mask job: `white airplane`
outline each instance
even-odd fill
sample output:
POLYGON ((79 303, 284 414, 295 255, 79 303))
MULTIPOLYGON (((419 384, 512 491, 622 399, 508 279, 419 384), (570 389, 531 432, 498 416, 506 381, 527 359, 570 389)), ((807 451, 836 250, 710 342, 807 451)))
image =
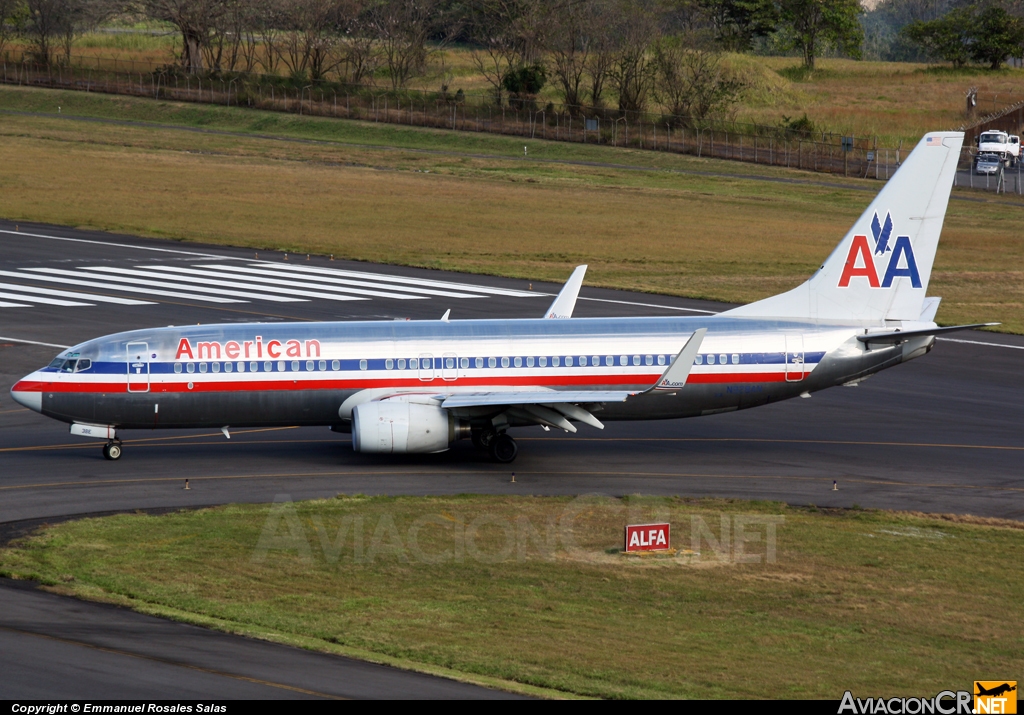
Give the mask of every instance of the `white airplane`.
POLYGON ((712 316, 570 319, 586 267, 580 266, 542 319, 448 321, 390 321, 182 326, 125 332, 81 343, 14 385, 11 396, 20 404, 71 425, 71 434, 105 439, 104 456, 116 460, 121 454, 120 429, 220 427, 228 437, 228 427, 323 425, 351 434, 354 451, 376 453, 426 453, 446 450, 454 440, 467 437, 501 463, 513 461, 519 448, 508 430, 530 426, 576 433, 578 423, 601 429, 604 421, 678 418, 721 413, 801 396, 832 386, 856 384, 875 373, 930 352, 937 334, 981 325, 939 328, 934 321, 940 298, 925 297, 963 138, 962 132, 928 133, 809 281, 788 292, 712 316))

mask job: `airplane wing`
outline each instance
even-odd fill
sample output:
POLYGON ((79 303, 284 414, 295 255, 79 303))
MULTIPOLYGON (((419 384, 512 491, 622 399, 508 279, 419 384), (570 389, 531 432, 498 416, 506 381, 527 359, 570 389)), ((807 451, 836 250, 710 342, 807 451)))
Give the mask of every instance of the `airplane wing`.
POLYGON ((571 318, 588 265, 581 265, 576 268, 543 317, 549 319, 566 319, 571 318))
POLYGON ((921 330, 903 331, 897 331, 882 333, 871 333, 857 336, 858 340, 864 343, 885 343, 892 344, 899 343, 912 338, 937 335, 952 332, 999 325, 1001 323, 980 323, 946 327, 939 327, 921 330))

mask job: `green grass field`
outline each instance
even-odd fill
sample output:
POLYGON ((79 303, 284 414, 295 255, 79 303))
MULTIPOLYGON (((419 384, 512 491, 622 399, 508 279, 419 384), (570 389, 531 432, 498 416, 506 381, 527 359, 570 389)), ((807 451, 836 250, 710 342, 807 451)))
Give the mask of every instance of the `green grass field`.
POLYGON ((973 679, 989 673, 1018 673, 1024 666, 1021 550, 1024 532, 1018 522, 863 511, 821 511, 768 503, 633 497, 626 499, 462 496, 424 498, 355 496, 292 504, 231 506, 159 516, 125 515, 54 525, 0 553, 0 574, 39 580, 55 590, 234 632, 505 687, 539 693, 607 697, 839 698, 845 688, 867 695, 917 695, 968 688, 973 679), (676 554, 643 558, 621 555, 622 525, 653 520, 671 521, 676 554), (774 521, 775 542, 771 545, 767 521, 774 521))
MULTIPOLYGON (((755 300, 797 286, 818 266, 882 185, 877 182, 643 151, 327 119, 72 92, 0 87, 0 164, 0 212, 6 219, 55 223, 147 235, 508 276, 530 280, 563 280, 575 265, 589 262, 588 284, 738 302, 755 300), (75 121, 67 115, 137 123, 75 121), (155 123, 224 133, 205 133, 160 127, 155 123)), ((1013 200, 951 201, 929 293, 945 297, 937 319, 944 323, 1002 321, 1002 330, 1024 332, 1024 207, 1013 200)))

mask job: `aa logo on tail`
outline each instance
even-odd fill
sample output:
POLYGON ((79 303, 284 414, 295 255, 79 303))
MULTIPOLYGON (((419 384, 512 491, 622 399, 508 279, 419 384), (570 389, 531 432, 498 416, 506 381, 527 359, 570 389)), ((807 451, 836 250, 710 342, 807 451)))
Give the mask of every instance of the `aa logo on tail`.
POLYGON ((867 279, 869 286, 873 288, 890 288, 895 278, 902 276, 909 277, 914 288, 921 288, 920 276, 909 236, 897 236, 894 242, 890 245, 893 223, 891 214, 887 212, 884 223, 880 222, 877 212, 873 217, 871 228, 874 240, 874 249, 870 248, 867 235, 854 235, 838 287, 849 287, 851 279, 861 277, 867 279), (886 265, 883 277, 879 279, 879 269, 882 263, 886 265))

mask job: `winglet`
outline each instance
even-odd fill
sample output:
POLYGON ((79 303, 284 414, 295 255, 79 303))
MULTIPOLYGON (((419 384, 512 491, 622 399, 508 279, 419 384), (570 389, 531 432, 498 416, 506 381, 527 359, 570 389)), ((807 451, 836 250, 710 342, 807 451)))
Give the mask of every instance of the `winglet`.
POLYGON ((445 322, 449 322, 450 312, 451 314, 451 309, 447 309, 443 315, 440 319, 441 321, 445 322))
POLYGON ((588 265, 581 265, 576 268, 547 311, 544 318, 549 319, 566 319, 571 318, 588 265))
POLYGON ((676 390, 682 388, 685 384, 703 339, 708 328, 700 328, 695 331, 657 383, 644 392, 648 393, 654 390, 676 390))

